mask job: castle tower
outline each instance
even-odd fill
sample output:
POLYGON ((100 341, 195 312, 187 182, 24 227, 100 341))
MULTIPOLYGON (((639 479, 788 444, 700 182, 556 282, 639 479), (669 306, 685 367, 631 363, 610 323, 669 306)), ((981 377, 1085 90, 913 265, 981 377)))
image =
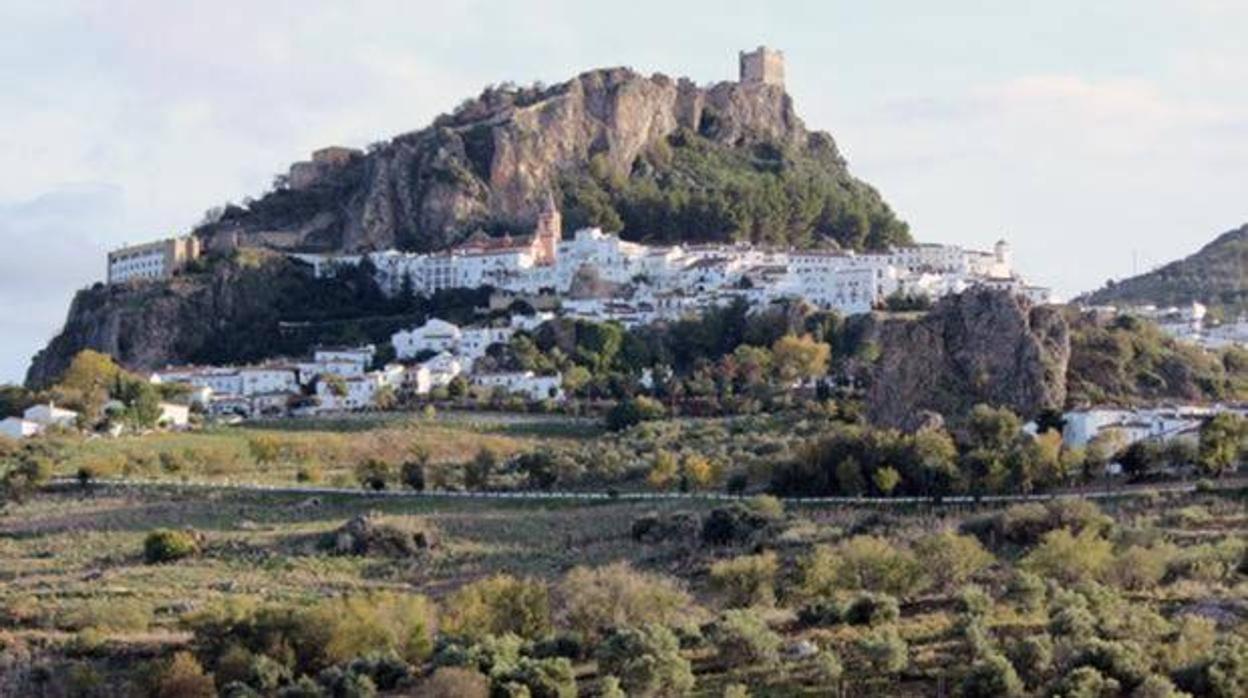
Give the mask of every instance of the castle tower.
POLYGON ((1012 263, 1010 247, 1008 243, 1003 239, 996 241, 994 248, 994 255, 996 263, 1003 269, 1007 271, 1011 269, 1012 263))
POLYGON ((533 238, 533 252, 535 264, 542 266, 549 266, 554 265, 557 257, 558 245, 562 238, 562 224, 561 215, 556 205, 552 194, 547 192, 542 211, 538 215, 533 238))
POLYGON ((782 51, 770 49, 764 46, 759 46, 754 52, 739 51, 739 82, 743 84, 763 84, 784 87, 785 75, 784 55, 782 51))

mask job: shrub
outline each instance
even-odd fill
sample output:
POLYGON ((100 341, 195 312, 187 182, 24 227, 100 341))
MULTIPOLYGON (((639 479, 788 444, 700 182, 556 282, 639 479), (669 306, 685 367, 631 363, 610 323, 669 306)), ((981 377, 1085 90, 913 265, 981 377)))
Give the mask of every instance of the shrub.
POLYGON ((632 523, 630 534, 633 540, 643 543, 661 543, 677 541, 691 541, 695 539, 698 533, 700 524, 696 515, 688 512, 678 512, 663 516, 652 512, 637 517, 632 523))
POLYGON ((1098 624, 1097 618, 1092 614, 1084 597, 1075 593, 1065 593, 1054 599, 1049 609, 1049 631, 1055 636, 1077 638, 1086 637, 1094 634, 1098 624))
POLYGON ((189 652, 176 652, 171 659, 160 668, 155 677, 153 694, 159 698, 213 698, 217 695, 213 678, 205 673, 199 662, 189 652))
POLYGON ((855 625, 865 625, 874 627, 897 621, 900 617, 900 611, 899 604, 896 598, 886 594, 863 593, 856 597, 850 604, 844 614, 845 622, 855 625))
POLYGON ((992 654, 975 662, 960 685, 960 695, 966 698, 1004 698, 1022 696, 1024 692, 1024 687, 1014 668, 1006 658, 998 654, 992 654))
POLYGON ((1043 608, 1046 596, 1046 585, 1040 577, 1024 570, 1014 570, 1007 582, 1006 591, 1006 599, 1018 605, 1020 609, 1030 612, 1038 611, 1043 608))
POLYGON ((1091 666, 1103 674, 1119 682, 1124 689, 1129 690, 1142 683, 1149 673, 1150 661, 1138 644, 1131 642, 1114 642, 1092 638, 1083 642, 1069 661, 1071 666, 1091 666))
POLYGON ((608 635, 599 648, 597 655, 600 672, 619 677, 621 686, 629 696, 638 697, 665 695, 684 695, 692 689, 695 682, 689 661, 680 654, 679 644, 674 634, 665 627, 651 624, 636 628, 621 628, 608 635))
POLYGON ((842 621, 844 614, 844 610, 841 604, 834 599, 829 598, 825 599, 819 599, 802 606, 798 612, 798 619, 801 624, 808 627, 820 627, 833 625, 842 621))
POLYGON ((872 671, 885 674, 896 674, 905 669, 909 662, 908 655, 908 645, 900 636, 894 627, 884 627, 873 630, 859 639, 857 643, 858 649, 872 671))
POLYGON ((356 479, 363 488, 378 491, 385 490, 395 478, 395 469, 390 463, 377 459, 367 459, 357 465, 355 472, 356 479))
POLYGON ((641 396, 619 401, 606 415, 606 427, 611 431, 622 431, 641 422, 662 418, 666 411, 662 403, 648 397, 641 396))
POLYGON ((443 667, 436 670, 431 676, 418 687, 416 694, 422 698, 443 698, 449 696, 460 698, 490 698, 490 680, 478 671, 456 667, 443 667))
POLYGON ((744 545, 756 541, 760 536, 773 522, 772 518, 763 514, 751 507, 738 503, 734 503, 724 507, 713 509, 704 520, 701 535, 703 543, 709 545, 744 545))
POLYGON ((602 680, 598 695, 601 698, 629 698, 622 688, 618 678, 614 676, 605 676, 602 680))
POLYGON ((720 660, 725 666, 734 667, 758 665, 772 665, 778 662, 780 648, 782 641, 779 635, 772 631, 758 614, 750 610, 728 610, 712 625, 710 639, 716 647, 720 660))
POLYGON ((149 564, 155 564, 171 562, 196 555, 200 552, 200 545, 194 532, 183 530, 157 529, 148 534, 144 541, 144 560, 149 564))
POLYGON ((1028 686, 1035 686, 1044 682, 1052 666, 1054 653, 1052 639, 1046 634, 1038 634, 1023 638, 1010 645, 1008 653, 1012 664, 1028 686))
POLYGON ((748 555, 720 561, 713 564, 710 570, 710 579, 712 587, 724 598, 724 603, 730 607, 744 607, 758 605, 770 606, 775 604, 775 581, 778 570, 778 561, 775 553, 770 551, 757 555, 748 555))
POLYGON ((922 589, 926 583, 924 571, 914 555, 908 551, 894 547, 886 539, 874 536, 855 536, 839 545, 834 551, 838 560, 836 575, 838 586, 844 589, 878 591, 900 597, 906 597, 922 589))
POLYGON ((544 583, 537 580, 518 579, 507 575, 497 575, 490 578, 471 583, 457 590, 446 600, 442 631, 449 635, 473 639, 478 639, 486 635, 500 635, 511 633, 526 639, 536 639, 550 631, 550 607, 548 591, 544 583))
POLYGON ((672 625, 695 610, 694 601, 676 579, 635 570, 626 563, 621 562, 597 568, 577 567, 570 571, 559 585, 558 592, 564 613, 571 628, 591 640, 607 629, 616 626, 640 626, 650 624, 672 625))
POLYGON ((836 653, 830 650, 823 650, 815 657, 814 662, 815 673, 821 684, 829 685, 841 679, 844 672, 842 663, 836 653))
POLYGON ((1094 668, 1089 666, 1083 666, 1066 673, 1055 685, 1051 694, 1063 698, 1111 698, 1120 695, 1121 685, 1115 680, 1105 676, 1094 668))
POLYGON ((1133 545, 1119 553, 1111 563, 1106 577, 1124 590, 1138 591, 1153 588, 1164 578, 1169 564, 1178 550, 1174 546, 1165 544, 1148 547, 1133 545))
POLYGON ((915 544, 913 550, 920 564, 939 589, 946 590, 965 583, 974 575, 992 563, 994 558, 974 537, 961 535, 947 531, 922 537, 915 544))
POLYGON ((726 686, 722 694, 723 698, 749 698, 750 694, 748 687, 746 685, 737 683, 726 686))
POLYGON ((1216 698, 1236 698, 1248 694, 1248 641, 1234 636, 1229 636, 1220 641, 1209 658, 1176 673, 1174 677, 1180 688, 1195 695, 1216 698))
POLYGON ((992 610, 993 600, 982 588, 975 586, 966 586, 960 590, 957 597, 958 609, 962 614, 974 619, 982 619, 987 617, 992 610))
POLYGON ((565 658, 534 659, 525 657, 520 659, 514 668, 509 671, 494 676, 495 683, 512 684, 525 687, 532 698, 575 698, 577 694, 577 684, 571 662, 565 658))
POLYGON ((1112 545, 1091 528, 1086 528, 1076 536, 1068 529, 1063 528, 1045 533, 1040 544, 1027 554, 1020 564, 1025 570, 1066 583, 1073 583, 1101 578, 1112 561, 1112 545))
POLYGON ((1169 678, 1155 674, 1148 677, 1132 691, 1131 698, 1183 698, 1189 695, 1180 692, 1169 678))

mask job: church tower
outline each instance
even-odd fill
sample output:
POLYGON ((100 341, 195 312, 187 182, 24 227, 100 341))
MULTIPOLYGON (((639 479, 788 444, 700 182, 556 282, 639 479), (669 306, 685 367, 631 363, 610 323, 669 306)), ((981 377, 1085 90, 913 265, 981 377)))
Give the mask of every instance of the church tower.
POLYGON ((551 266, 555 264, 557 256, 558 245, 562 238, 562 222, 561 215, 556 205, 552 194, 547 191, 542 210, 538 215, 533 238, 533 253, 535 265, 544 266, 551 266))

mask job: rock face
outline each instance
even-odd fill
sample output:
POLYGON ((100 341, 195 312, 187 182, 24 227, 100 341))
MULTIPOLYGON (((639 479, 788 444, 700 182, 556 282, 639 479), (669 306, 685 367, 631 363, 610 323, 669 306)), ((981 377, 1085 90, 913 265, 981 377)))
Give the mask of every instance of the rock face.
POLYGON ((1005 406, 1028 418, 1044 408, 1062 408, 1065 398, 1065 376, 1070 354, 1069 327, 1057 308, 1030 306, 1025 300, 1002 291, 974 290, 942 299, 928 314, 918 319, 877 319, 869 331, 871 340, 879 349, 878 359, 864 369, 869 417, 878 424, 913 429, 925 410, 953 418, 964 414, 976 403, 1005 406))
POLYGON ((98 284, 77 294, 71 305, 65 327, 33 360, 25 381, 31 387, 42 387, 54 382, 81 349, 92 349, 109 354, 122 365, 134 370, 152 370, 170 363, 193 360, 214 350, 214 344, 242 334, 253 338, 257 347, 277 346, 277 309, 282 295, 296 290, 307 275, 284 257, 266 256, 249 265, 220 264, 210 273, 160 283, 108 285, 98 284))
POLYGON ((217 248, 240 243, 292 249, 358 251, 399 247, 422 251, 442 248, 462 240, 475 226, 524 228, 536 217, 542 198, 562 172, 584 167, 595 158, 614 175, 627 177, 640 156, 679 129, 689 129, 717 143, 743 149, 759 143, 820 154, 821 159, 843 170, 844 164, 830 135, 807 132, 782 86, 725 82, 707 88, 661 75, 646 77, 624 67, 591 71, 548 89, 490 89, 430 126, 373 147, 368 154, 343 160, 311 179, 292 171, 292 186, 272 192, 245 209, 231 207, 220 220, 196 231, 217 248))

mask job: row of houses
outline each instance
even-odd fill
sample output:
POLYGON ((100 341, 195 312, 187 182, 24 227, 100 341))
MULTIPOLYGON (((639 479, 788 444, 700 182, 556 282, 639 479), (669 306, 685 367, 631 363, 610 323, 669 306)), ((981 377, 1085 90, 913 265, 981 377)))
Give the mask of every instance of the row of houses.
POLYGON ((507 341, 515 327, 525 327, 524 322, 492 333, 464 332, 452 324, 434 320, 408 334, 408 342, 396 340, 397 361, 372 369, 378 352, 374 346, 317 349, 308 360, 268 362, 250 366, 195 366, 173 367, 153 373, 149 379, 154 383, 190 385, 192 400, 211 415, 220 417, 301 416, 384 407, 391 397, 428 395, 462 376, 466 382, 535 400, 563 399, 561 376, 539 376, 529 372, 474 373, 471 368, 489 344, 507 341))
MULTIPOLYGON (((22 439, 39 435, 50 429, 76 429, 79 425, 79 412, 57 406, 52 402, 35 404, 23 411, 22 415, 7 417, 0 421, 0 436, 15 439, 22 439)), ((178 429, 188 427, 190 420, 190 409, 188 405, 161 401, 159 405, 160 413, 156 423, 161 427, 178 429)), ((124 410, 124 405, 118 401, 114 400, 104 404, 105 412, 124 410)))
POLYGON ((820 308, 848 315, 869 312, 894 295, 936 298, 980 285, 1007 290, 1040 304, 1053 301, 1049 289, 1026 283, 1013 269, 1009 244, 1000 240, 991 251, 968 250, 955 245, 923 244, 870 253, 836 250, 804 250, 769 248, 746 244, 720 244, 653 246, 629 242, 595 228, 583 228, 564 239, 560 214, 548 196, 532 236, 491 238, 478 234, 459 246, 439 253, 419 254, 390 250, 358 255, 293 255, 311 265, 318 276, 332 275, 344 266, 370 262, 382 289, 391 296, 406 292, 430 294, 443 289, 489 287, 517 294, 551 293, 559 298, 564 314, 598 320, 615 320, 630 325, 680 317, 715 304, 742 298, 754 306, 798 297, 820 308))
POLYGON ((1248 417, 1248 405, 1215 404, 1211 405, 1172 405, 1134 408, 1096 407, 1073 410, 1064 414, 1063 440, 1067 445, 1083 447, 1102 434, 1113 432, 1117 447, 1125 447, 1137 442, 1149 440, 1162 443, 1178 439, 1197 440, 1202 423, 1218 413, 1229 412, 1248 417))

